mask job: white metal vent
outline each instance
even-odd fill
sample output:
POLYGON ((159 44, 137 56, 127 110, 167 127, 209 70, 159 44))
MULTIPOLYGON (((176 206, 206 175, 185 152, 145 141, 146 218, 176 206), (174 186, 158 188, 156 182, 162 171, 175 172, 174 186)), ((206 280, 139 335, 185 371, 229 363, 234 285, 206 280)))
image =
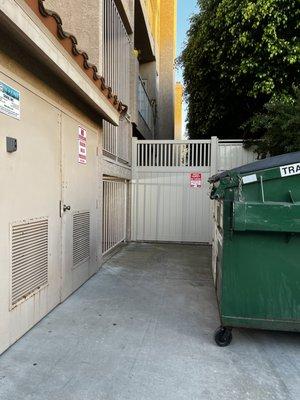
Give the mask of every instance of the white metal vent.
POLYGON ((11 229, 11 255, 12 259, 11 268, 11 305, 14 306, 21 300, 26 298, 37 290, 48 283, 48 219, 37 219, 26 222, 12 224, 11 229))
POLYGON ((90 255, 90 213, 86 211, 84 212, 80 212, 73 215, 73 265, 74 267, 83 262, 89 259, 90 255))

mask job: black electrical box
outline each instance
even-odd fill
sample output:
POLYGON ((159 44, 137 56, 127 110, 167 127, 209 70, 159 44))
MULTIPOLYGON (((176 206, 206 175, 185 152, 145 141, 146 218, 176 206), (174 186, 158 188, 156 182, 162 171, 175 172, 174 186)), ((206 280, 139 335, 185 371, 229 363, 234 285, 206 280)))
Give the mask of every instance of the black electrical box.
POLYGON ((6 137, 6 144, 7 152, 11 153, 16 151, 17 149, 17 139, 10 137, 6 137))

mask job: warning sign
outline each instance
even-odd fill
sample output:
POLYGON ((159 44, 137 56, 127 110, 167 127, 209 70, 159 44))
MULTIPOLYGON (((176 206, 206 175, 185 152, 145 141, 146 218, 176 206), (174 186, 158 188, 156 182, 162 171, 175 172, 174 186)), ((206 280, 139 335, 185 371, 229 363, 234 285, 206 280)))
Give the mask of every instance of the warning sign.
POLYGON ((190 187, 193 188, 200 188, 202 185, 202 174, 200 173, 191 173, 190 176, 190 187))
POLYGON ((85 129, 79 126, 78 135, 78 162, 82 164, 86 164, 87 162, 87 150, 86 146, 87 142, 87 133, 85 129))

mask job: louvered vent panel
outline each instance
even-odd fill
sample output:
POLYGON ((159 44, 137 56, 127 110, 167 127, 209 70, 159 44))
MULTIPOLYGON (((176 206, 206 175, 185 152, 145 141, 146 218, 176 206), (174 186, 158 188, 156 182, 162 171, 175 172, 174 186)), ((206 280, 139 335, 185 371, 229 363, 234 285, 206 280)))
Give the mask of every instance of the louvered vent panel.
POLYGON ((81 212, 73 215, 73 267, 89 259, 90 255, 90 212, 81 212))
POLYGON ((11 302, 12 306, 28 296, 32 293, 48 283, 48 219, 41 219, 22 223, 18 223, 12 224, 11 236, 12 250, 12 279, 11 302))

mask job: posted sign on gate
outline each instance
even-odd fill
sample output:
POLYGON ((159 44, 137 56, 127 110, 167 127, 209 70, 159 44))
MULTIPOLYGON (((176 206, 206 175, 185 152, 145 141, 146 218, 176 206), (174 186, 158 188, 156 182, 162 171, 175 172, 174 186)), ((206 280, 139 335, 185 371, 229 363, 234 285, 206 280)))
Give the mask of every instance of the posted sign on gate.
POLYGON ((201 188, 202 184, 202 174, 200 173, 191 173, 190 176, 190 187, 193 188, 201 188))
POLYGON ((83 128, 79 126, 78 133, 78 162, 82 164, 86 164, 87 162, 87 148, 86 150, 87 134, 86 129, 83 128))

